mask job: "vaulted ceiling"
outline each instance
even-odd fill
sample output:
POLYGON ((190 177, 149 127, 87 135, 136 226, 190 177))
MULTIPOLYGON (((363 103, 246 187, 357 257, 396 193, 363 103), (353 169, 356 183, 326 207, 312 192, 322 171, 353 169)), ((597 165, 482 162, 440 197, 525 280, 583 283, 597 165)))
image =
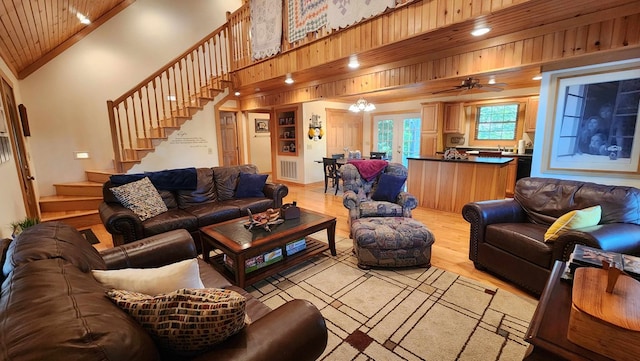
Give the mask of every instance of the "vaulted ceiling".
POLYGON ((0 55, 15 76, 19 79, 24 78, 69 47, 130 4, 136 0, 4 0, 0 6, 0 55), (90 20, 90 24, 85 24, 81 22, 83 16, 90 20))

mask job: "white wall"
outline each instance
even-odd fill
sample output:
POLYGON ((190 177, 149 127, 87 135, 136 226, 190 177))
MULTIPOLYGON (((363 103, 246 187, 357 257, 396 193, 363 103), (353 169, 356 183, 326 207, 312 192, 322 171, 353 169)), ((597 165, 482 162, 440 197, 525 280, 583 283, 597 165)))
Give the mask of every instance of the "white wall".
MULTIPOLYGON (((9 223, 23 219, 26 215, 26 212, 22 196, 21 186, 14 156, 12 151, 11 159, 7 162, 0 164, 0 200, 0 230, 0 238, 9 238, 12 232, 9 223)), ((12 74, 5 62, 0 59, 0 70, 9 80, 13 86, 17 104, 22 103, 19 85, 16 78, 12 74)), ((24 140, 29 144, 29 138, 24 140)), ((30 158, 30 153, 26 155, 30 158)), ((37 176, 34 171, 34 176, 37 176)))
POLYGON ((303 104, 302 111, 302 141, 300 145, 303 156, 302 161, 304 166, 298 168, 302 170, 303 174, 298 176, 303 180, 304 184, 319 182, 324 180, 324 172, 322 164, 316 162, 326 156, 327 150, 327 138, 325 137, 316 141, 309 139, 308 134, 310 120, 313 114, 320 115, 319 119, 322 123, 322 126, 326 134, 326 109, 347 109, 350 104, 326 101, 316 101, 303 104))
POLYGON ((639 59, 631 59, 631 60, 567 69, 544 73, 541 82, 539 107, 537 115, 536 130, 537 136, 534 141, 534 155, 532 161, 532 165, 531 176, 558 178, 599 183, 613 185, 619 185, 640 187, 640 177, 637 175, 611 172, 607 174, 602 172, 596 173, 583 172, 580 174, 574 171, 556 170, 550 170, 547 164, 550 154, 552 141, 553 113, 553 108, 555 100, 553 96, 556 84, 552 80, 553 77, 567 73, 572 73, 578 71, 583 71, 596 72, 601 71, 603 67, 634 63, 639 64, 639 59))
MULTIPOLYGON (((184 1, 162 0, 138 0, 124 10, 21 82, 22 103, 27 107, 32 132, 31 147, 39 191, 43 195, 55 194, 53 183, 77 181, 85 179, 84 169, 113 169, 113 157, 106 102, 119 96, 226 22, 225 12, 235 10, 241 6, 242 0, 211 1, 193 0, 184 1), (90 151, 91 158, 87 160, 73 160, 73 151, 90 151)), ((172 157, 180 157, 179 151, 163 154, 163 161, 171 162, 172 157)))
POLYGON ((246 126, 248 138, 247 137, 248 153, 248 162, 257 166, 259 172, 264 173, 272 173, 271 150, 271 136, 275 136, 276 133, 271 128, 269 133, 255 133, 255 119, 270 119, 270 113, 248 113, 246 126))

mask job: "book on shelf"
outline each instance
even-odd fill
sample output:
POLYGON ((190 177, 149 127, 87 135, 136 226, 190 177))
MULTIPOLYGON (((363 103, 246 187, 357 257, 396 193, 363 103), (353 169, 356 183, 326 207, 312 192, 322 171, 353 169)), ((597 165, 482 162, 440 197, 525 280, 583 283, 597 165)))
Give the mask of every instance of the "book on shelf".
POLYGON ((564 273, 562 278, 567 279, 572 279, 575 269, 581 267, 592 267, 603 268, 602 262, 605 261, 624 271, 628 275, 640 281, 640 257, 599 249, 579 244, 576 244, 569 259, 564 273))

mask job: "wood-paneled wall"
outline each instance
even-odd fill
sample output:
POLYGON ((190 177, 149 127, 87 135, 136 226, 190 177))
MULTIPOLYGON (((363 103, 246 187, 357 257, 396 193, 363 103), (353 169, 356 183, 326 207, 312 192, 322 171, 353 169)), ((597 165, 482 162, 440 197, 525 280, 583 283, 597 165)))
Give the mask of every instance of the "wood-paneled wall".
MULTIPOLYGON (((316 79, 310 84, 293 88, 268 89, 242 99, 242 109, 250 109, 352 95, 388 89, 398 89, 439 79, 456 78, 486 72, 539 66, 549 63, 592 54, 600 54, 624 48, 640 48, 640 9, 636 2, 613 1, 622 5, 601 11, 580 16, 580 6, 576 6, 576 17, 554 22, 552 17, 537 20, 531 15, 537 11, 551 12, 562 3, 557 1, 493 1, 469 2, 441 0, 416 2, 394 12, 386 14, 284 54, 238 71, 236 79, 241 86, 279 77, 294 70, 300 71, 301 82, 305 81, 304 70, 346 58, 349 54, 370 51, 364 57, 381 65, 350 76, 337 77, 317 71, 308 76, 316 79), (488 40, 471 42, 466 38, 472 25, 463 22, 489 10, 499 13, 492 17, 493 21, 501 24, 502 33, 488 40), (503 11, 509 7, 522 8, 524 3, 530 4, 526 11, 503 11), (454 29, 437 30, 442 26, 459 23, 454 29), (540 26, 532 27, 532 21, 538 21, 540 26)), ((595 8, 594 1, 588 0, 582 4, 595 8)))

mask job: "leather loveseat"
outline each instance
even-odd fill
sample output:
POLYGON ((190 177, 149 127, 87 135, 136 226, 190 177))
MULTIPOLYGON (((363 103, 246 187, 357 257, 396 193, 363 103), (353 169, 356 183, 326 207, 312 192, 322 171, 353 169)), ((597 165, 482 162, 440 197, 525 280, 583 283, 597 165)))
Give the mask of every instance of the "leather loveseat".
MULTIPOLYGON (((103 184, 103 196, 104 200, 99 207, 99 214, 106 229, 112 236, 114 245, 125 244, 143 238, 180 228, 188 230, 191 234, 199 248, 201 240, 198 228, 247 215, 248 208, 253 213, 262 212, 270 208, 280 208, 284 197, 289 193, 286 185, 267 182, 263 189, 264 197, 236 198, 235 194, 240 172, 257 174, 257 166, 250 164, 236 166, 204 168, 196 168, 197 177, 193 189, 164 189, 160 186, 156 186, 169 211, 143 221, 133 212, 121 204, 109 188, 118 186, 111 180, 103 184)), ((152 175, 163 175, 161 171, 152 173, 152 175)))
MULTIPOLYGON (((122 361, 171 360, 179 358, 161 352, 147 332, 139 324, 105 295, 107 289, 94 278, 91 269, 153 268, 196 257, 197 253, 189 233, 184 230, 177 230, 99 252, 88 243, 78 231, 60 222, 45 222, 27 229, 13 241, 9 239, 0 240, 0 248, 3 265, 0 277, 2 284, 0 298, 0 359, 9 361, 26 360, 115 360, 122 361)), ((291 300, 273 311, 242 289, 233 286, 210 266, 199 259, 200 276, 205 287, 230 289, 239 293, 247 299, 245 311, 251 321, 238 332, 200 355, 178 359, 215 360, 316 360, 326 348, 327 330, 323 317, 315 306, 304 300, 291 300)))
POLYGON ((520 179, 516 184, 514 198, 468 203, 462 208, 462 215, 470 224, 470 242, 469 257, 477 269, 488 271, 512 282, 536 295, 540 295, 549 276, 555 260, 567 261, 577 243, 605 250, 635 255, 640 255, 640 190, 633 187, 615 186, 550 178, 530 178, 520 179), (598 225, 566 231, 553 242, 544 242, 545 232, 557 219, 569 211, 583 209, 597 205, 601 205, 601 219, 598 225))

